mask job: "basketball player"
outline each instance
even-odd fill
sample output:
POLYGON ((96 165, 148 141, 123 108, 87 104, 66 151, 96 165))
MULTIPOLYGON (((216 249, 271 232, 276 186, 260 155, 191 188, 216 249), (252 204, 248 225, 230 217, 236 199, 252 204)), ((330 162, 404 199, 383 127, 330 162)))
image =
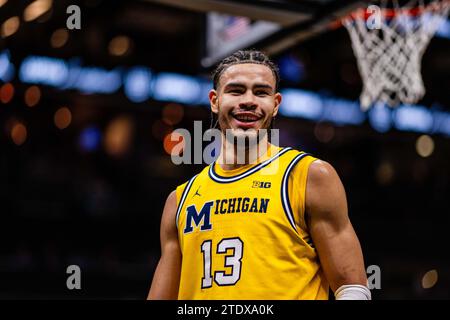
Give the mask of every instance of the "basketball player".
MULTIPOLYGON (((168 195, 162 216, 161 229, 162 256, 157 266, 148 296, 149 299, 328 299, 329 287, 333 290, 336 299, 372 299, 368 288, 361 247, 348 216, 345 191, 337 174, 331 165, 302 151, 278 147, 269 143, 266 135, 257 146, 266 145, 266 152, 255 159, 250 159, 251 144, 244 145, 247 162, 240 164, 236 161, 223 161, 237 158, 239 150, 223 137, 221 153, 216 161, 168 195)), ((257 51, 239 51, 221 61, 214 75, 214 88, 209 94, 212 113, 217 115, 220 128, 224 136, 227 129, 236 137, 250 135, 260 129, 269 129, 282 101, 278 88, 279 76, 277 67, 262 53, 257 51)))

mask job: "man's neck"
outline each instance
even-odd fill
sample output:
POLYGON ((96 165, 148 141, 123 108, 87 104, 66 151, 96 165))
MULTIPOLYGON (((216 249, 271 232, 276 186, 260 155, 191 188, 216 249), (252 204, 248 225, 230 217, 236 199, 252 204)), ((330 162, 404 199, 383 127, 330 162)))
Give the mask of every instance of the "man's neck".
POLYGON ((222 136, 222 147, 221 152, 217 160, 217 162, 223 170, 230 170, 237 169, 244 166, 257 163, 259 159, 265 155, 273 146, 269 143, 266 137, 257 143, 251 145, 247 144, 244 146, 239 146, 235 143, 229 141, 222 136))

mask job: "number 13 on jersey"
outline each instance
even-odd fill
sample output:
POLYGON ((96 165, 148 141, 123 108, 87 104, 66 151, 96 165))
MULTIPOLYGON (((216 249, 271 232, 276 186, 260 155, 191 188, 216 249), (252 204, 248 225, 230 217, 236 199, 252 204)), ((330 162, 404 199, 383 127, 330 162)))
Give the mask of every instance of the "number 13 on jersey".
MULTIPOLYGON (((224 267, 230 267, 232 271, 229 275, 224 271, 214 271, 214 282, 220 286, 234 285, 239 281, 241 274, 243 251, 243 243, 241 239, 237 237, 232 238, 223 238, 217 245, 216 254, 226 254, 228 250, 232 250, 232 254, 225 255, 225 262, 224 267)), ((202 288, 208 288, 212 287, 213 276, 212 273, 212 240, 205 240, 201 246, 201 251, 203 255, 203 265, 204 277, 202 278, 201 285, 202 288)))

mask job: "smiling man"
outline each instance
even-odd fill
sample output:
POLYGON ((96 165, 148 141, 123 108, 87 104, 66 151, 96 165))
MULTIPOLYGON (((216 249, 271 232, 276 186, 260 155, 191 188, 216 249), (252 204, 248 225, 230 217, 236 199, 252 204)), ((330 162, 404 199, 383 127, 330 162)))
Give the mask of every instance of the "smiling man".
POLYGON ((337 174, 331 165, 308 154, 288 147, 282 148, 270 143, 267 133, 259 136, 259 132, 270 129, 283 99, 278 90, 279 77, 277 68, 263 53, 256 51, 239 51, 221 61, 214 74, 214 88, 209 94, 212 113, 216 114, 223 138, 221 152, 217 160, 171 193, 168 197, 163 212, 161 226, 161 241, 162 255, 155 272, 148 299, 327 299, 330 286, 337 299, 370 299, 361 248, 348 216, 345 191, 337 174), (243 137, 247 142, 240 148, 236 141, 243 137), (237 161, 242 151, 245 155, 244 164, 237 161), (255 148, 265 152, 253 152, 255 148))

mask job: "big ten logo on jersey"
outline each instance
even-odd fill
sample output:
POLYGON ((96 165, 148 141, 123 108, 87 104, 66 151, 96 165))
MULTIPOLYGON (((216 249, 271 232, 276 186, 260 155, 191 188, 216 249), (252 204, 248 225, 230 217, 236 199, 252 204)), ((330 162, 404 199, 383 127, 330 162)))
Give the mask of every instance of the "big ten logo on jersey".
POLYGON ((253 181, 252 189, 253 188, 262 188, 264 189, 271 188, 271 182, 259 181, 253 181))

